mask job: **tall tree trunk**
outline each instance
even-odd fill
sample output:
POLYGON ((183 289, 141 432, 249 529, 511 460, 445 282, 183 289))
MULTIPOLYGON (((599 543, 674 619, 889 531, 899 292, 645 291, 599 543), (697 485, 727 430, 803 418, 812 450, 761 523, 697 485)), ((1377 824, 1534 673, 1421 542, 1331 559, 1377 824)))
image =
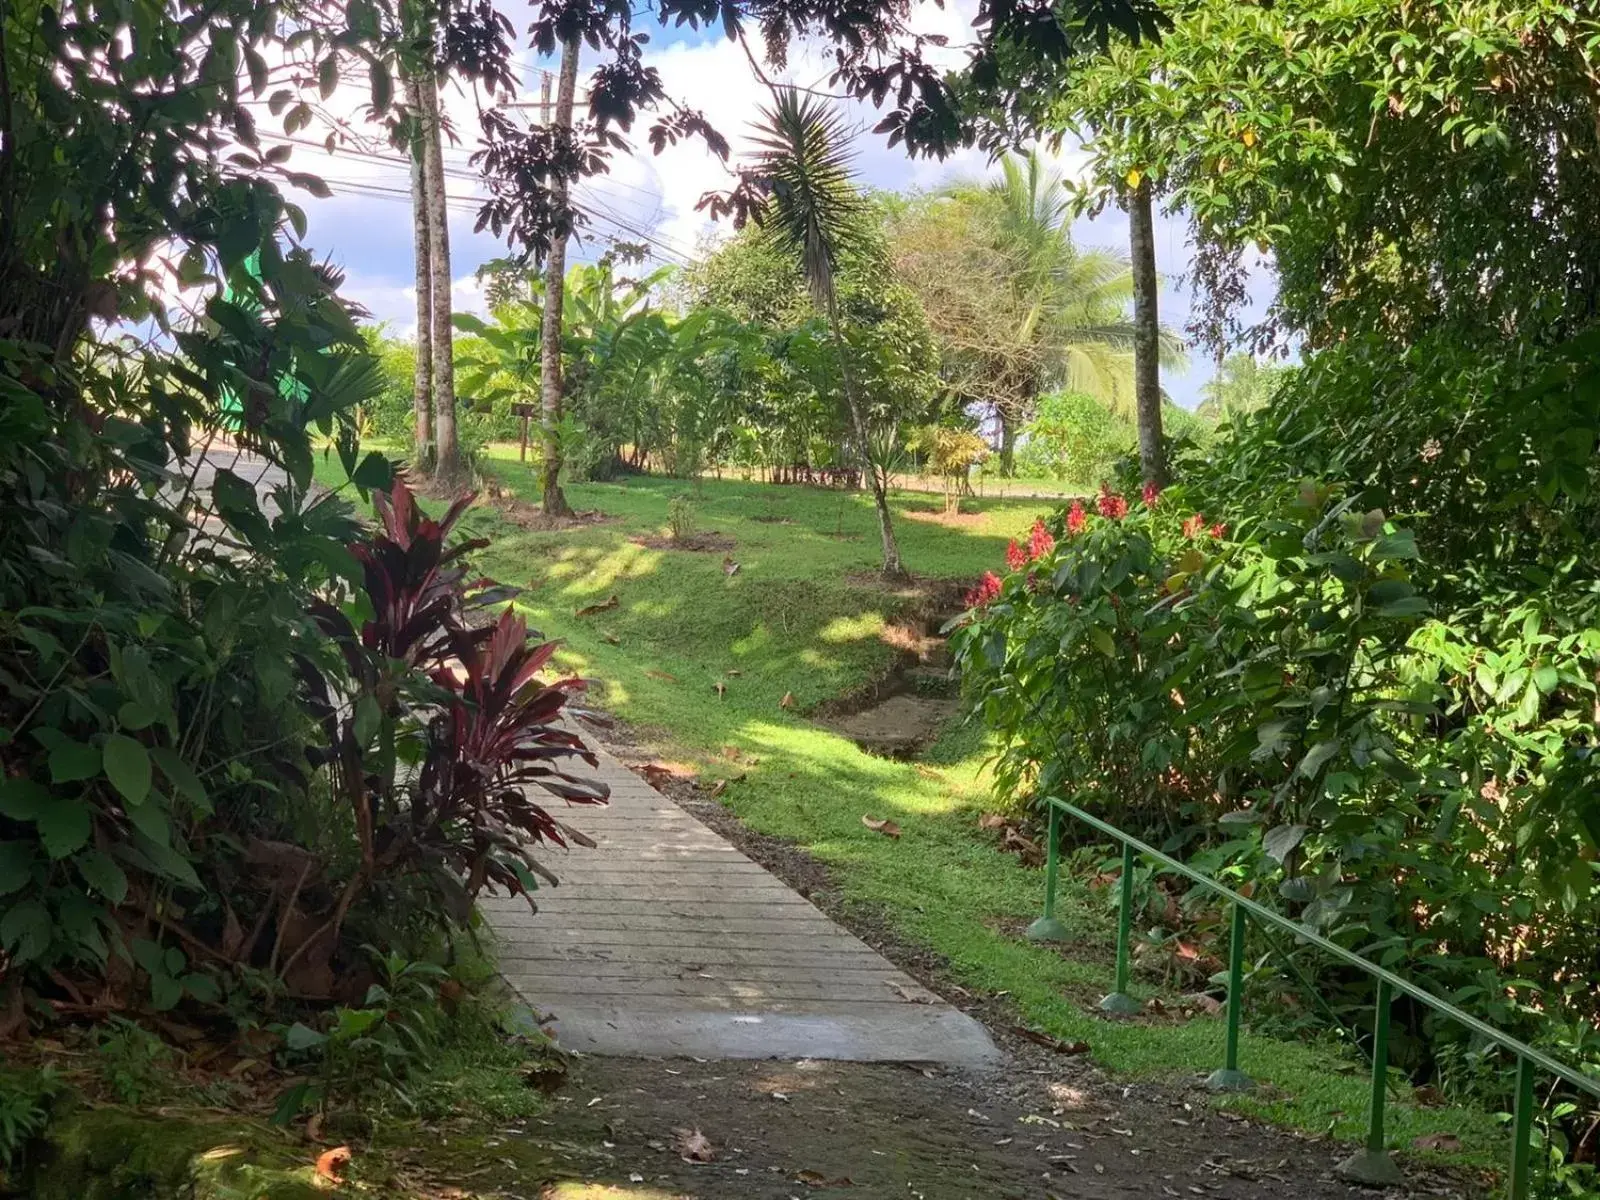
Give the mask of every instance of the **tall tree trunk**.
POLYGON ((417 327, 414 378, 414 464, 419 471, 431 471, 433 466, 432 331, 431 242, 427 204, 425 139, 420 135, 425 123, 420 91, 415 80, 408 75, 403 82, 407 104, 419 118, 419 135, 412 138, 410 147, 417 327))
POLYGON ((465 472, 458 444, 453 363, 453 336, 451 320, 451 270, 442 146, 442 117, 436 82, 431 75, 424 75, 417 81, 424 108, 424 182, 430 234, 431 348, 435 441, 435 478, 443 488, 450 489, 463 485, 465 472))
POLYGON ((1015 449, 1018 431, 1018 414, 1013 411, 1008 403, 1001 403, 995 406, 1001 432, 999 452, 1000 474, 1007 478, 1015 476, 1015 449))
MULTIPOLYGON (((553 240, 546 263, 546 283, 541 338, 542 431, 543 451, 542 507, 546 516, 566 516, 573 512, 560 485, 561 460, 559 430, 563 408, 562 339, 567 236, 563 234, 553 240)), ((580 41, 575 37, 563 44, 554 118, 555 127, 569 132, 572 126, 575 86, 580 48, 580 41)), ((554 202, 559 206, 565 206, 568 192, 565 179, 557 179, 552 186, 554 202)))
POLYGON ((887 502, 887 482, 872 459, 866 418, 858 403, 848 362, 848 351, 843 337, 835 299, 830 294, 827 305, 827 315, 834 344, 839 357, 841 380, 847 407, 858 446, 858 452, 864 474, 869 479, 879 520, 883 563, 882 572, 886 577, 899 578, 907 574, 902 561, 887 502))
POLYGON ((1131 262, 1134 290, 1134 339, 1136 415, 1142 479, 1161 488, 1167 481, 1167 467, 1163 443, 1159 357, 1160 347, 1158 301, 1158 281, 1155 257, 1152 191, 1149 179, 1143 178, 1128 199, 1131 262))

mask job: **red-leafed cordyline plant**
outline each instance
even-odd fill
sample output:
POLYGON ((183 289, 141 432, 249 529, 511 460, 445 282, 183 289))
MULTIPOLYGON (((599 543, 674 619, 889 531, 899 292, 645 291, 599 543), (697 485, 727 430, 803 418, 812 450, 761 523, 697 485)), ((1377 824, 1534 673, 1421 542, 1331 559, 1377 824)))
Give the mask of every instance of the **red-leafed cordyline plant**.
POLYGON ((350 549, 361 565, 368 614, 358 632, 348 609, 322 601, 312 616, 341 651, 349 679, 332 682, 306 657, 299 662, 307 699, 326 731, 336 792, 350 807, 361 857, 326 921, 284 961, 282 974, 327 965, 352 904, 373 884, 401 879, 426 885, 442 918, 464 923, 479 892, 489 884, 531 899, 540 879, 556 881, 530 850, 531 844, 594 844, 528 796, 536 787, 571 804, 605 804, 607 785, 563 770, 575 760, 598 765, 579 737, 557 722, 582 680, 539 681, 557 645, 542 641, 509 606, 493 621, 486 610, 516 593, 483 580, 470 581, 461 558, 485 542, 467 539, 446 544, 470 497, 457 501, 438 522, 423 514, 403 480, 390 493, 377 495, 380 531, 350 549))

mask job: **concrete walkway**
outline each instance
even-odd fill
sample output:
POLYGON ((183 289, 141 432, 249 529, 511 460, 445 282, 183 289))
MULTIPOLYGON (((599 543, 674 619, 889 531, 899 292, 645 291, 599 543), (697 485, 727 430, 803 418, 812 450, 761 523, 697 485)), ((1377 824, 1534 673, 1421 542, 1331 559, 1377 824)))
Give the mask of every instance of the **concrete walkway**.
POLYGON ((563 883, 537 893, 537 915, 521 900, 484 897, 479 906, 499 942, 500 967, 510 985, 539 1015, 552 1014, 559 1039, 569 1049, 606 1055, 717 1058, 808 1058, 982 1065, 999 1057, 982 1025, 949 1006, 603 751, 598 775, 612 786, 609 809, 559 806, 560 816, 598 841, 599 847, 543 856, 563 883))

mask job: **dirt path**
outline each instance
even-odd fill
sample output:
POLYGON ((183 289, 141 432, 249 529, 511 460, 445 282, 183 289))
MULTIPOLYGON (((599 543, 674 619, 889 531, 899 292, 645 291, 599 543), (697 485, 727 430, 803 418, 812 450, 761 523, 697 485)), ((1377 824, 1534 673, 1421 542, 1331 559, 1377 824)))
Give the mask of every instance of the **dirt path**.
MULTIPOLYGON (((559 1168, 584 1184, 554 1185, 542 1194, 549 1197, 691 1197, 697 1200, 783 1200, 798 1196, 920 1197, 929 1200, 1071 1197, 1080 1200, 1205 1196, 1238 1200, 1329 1200, 1374 1195, 1342 1184, 1331 1175, 1340 1148, 1208 1110, 1204 1098, 1109 1081, 1091 1064, 1042 1051, 1018 1056, 1006 1070, 988 1075, 860 1063, 594 1059, 583 1061, 547 1116, 528 1126, 535 1140, 595 1149, 573 1153, 559 1168), (710 1162, 686 1161, 687 1138, 697 1131, 709 1144, 710 1162)), ((1448 1186, 1435 1185, 1405 1195, 1457 1196, 1448 1186)))

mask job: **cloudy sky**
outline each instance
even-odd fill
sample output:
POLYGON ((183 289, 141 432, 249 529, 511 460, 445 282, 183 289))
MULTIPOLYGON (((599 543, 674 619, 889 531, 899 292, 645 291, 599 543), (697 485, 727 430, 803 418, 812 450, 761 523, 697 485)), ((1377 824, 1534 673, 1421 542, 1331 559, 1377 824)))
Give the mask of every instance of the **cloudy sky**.
MULTIPOLYGON (((295 136, 313 144, 295 146, 288 168, 321 175, 334 191, 330 198, 295 195, 309 215, 308 243, 319 255, 329 256, 348 273, 345 292, 401 336, 410 337, 416 328, 408 170, 372 126, 362 143, 368 153, 344 151, 332 156, 318 146, 328 129, 322 113, 354 121, 369 97, 366 79, 350 79, 319 110, 319 120, 295 136)), ((686 142, 653 156, 641 135, 636 153, 614 155, 609 174, 583 184, 578 197, 592 219, 572 257, 596 258, 615 239, 637 241, 647 235, 660 262, 686 262, 727 232, 694 210, 703 192, 729 186, 729 169, 695 142, 686 142)), ((740 138, 767 97, 739 46, 714 31, 655 29, 646 57, 660 71, 668 94, 701 111, 740 148, 740 138)), ((507 249, 488 233, 473 233, 475 198, 483 194, 467 161, 476 144, 477 107, 483 98, 450 88, 444 102, 461 142, 445 149, 455 301, 460 310, 482 309, 474 271, 507 249)), ((910 158, 869 131, 877 118, 868 108, 851 105, 847 116, 856 130, 855 169, 863 185, 901 191, 934 188, 955 178, 983 176, 992 170, 981 151, 965 151, 943 161, 910 158)), ((1182 221, 1159 217, 1156 255, 1163 274, 1162 319, 1179 328, 1188 320, 1189 300, 1181 278, 1189 263, 1182 221)), ((954 60, 970 37, 971 0, 956 0, 943 8, 923 2, 915 20, 919 30, 947 35, 954 60)), ((1114 209, 1074 230, 1080 245, 1110 247, 1126 253, 1127 218, 1114 209)), ((1197 404, 1211 365, 1196 354, 1188 370, 1163 379, 1169 394, 1189 408, 1197 404)), ((542 71, 555 66, 523 48, 516 57, 528 119, 536 119, 542 71)), ((825 87, 828 60, 819 47, 793 53, 785 80, 825 87)), ((501 5, 520 31, 528 24, 528 10, 501 5)), ((1074 172, 1082 156, 1069 150, 1057 159, 1064 172, 1074 172)), ((597 55, 589 50, 579 77, 580 95, 597 55)), ((261 130, 282 130, 281 119, 261 112, 261 130)))

